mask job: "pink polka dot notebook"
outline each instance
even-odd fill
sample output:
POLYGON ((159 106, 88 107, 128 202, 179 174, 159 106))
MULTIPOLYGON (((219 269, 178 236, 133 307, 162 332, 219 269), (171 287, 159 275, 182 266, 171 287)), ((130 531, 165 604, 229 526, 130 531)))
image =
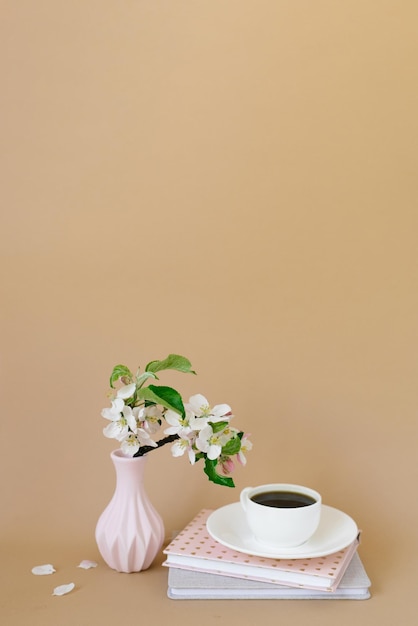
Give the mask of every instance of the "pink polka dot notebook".
POLYGON ((196 516, 169 544, 164 550, 166 557, 163 566, 205 572, 239 578, 310 589, 320 589, 326 591, 332 591, 336 589, 359 545, 358 538, 344 549, 326 556, 305 559, 269 558, 256 556, 237 551, 226 547, 212 538, 209 534, 206 527, 206 521, 212 510, 203 509, 196 516))

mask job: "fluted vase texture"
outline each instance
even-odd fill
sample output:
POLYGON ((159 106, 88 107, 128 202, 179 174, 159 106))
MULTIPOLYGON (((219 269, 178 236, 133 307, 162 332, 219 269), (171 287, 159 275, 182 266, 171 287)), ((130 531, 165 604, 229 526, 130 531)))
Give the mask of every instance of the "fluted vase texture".
POLYGON ((110 453, 116 472, 116 487, 112 498, 97 522, 95 534, 98 547, 101 555, 109 567, 120 572, 132 573, 147 569, 151 564, 160 550, 164 540, 164 527, 162 519, 149 500, 144 485, 144 471, 147 460, 147 456, 135 457, 126 457, 120 449, 110 453))

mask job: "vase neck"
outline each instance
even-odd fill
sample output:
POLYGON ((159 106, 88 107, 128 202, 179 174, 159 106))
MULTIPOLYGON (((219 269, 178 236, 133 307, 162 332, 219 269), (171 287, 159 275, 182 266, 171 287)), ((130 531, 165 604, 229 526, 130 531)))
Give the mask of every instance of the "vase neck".
POLYGON ((115 468, 116 473, 117 485, 122 484, 126 486, 130 485, 139 488, 142 486, 143 482, 144 472, 147 461, 146 456, 136 457, 126 457, 118 450, 111 453, 111 458, 115 468))

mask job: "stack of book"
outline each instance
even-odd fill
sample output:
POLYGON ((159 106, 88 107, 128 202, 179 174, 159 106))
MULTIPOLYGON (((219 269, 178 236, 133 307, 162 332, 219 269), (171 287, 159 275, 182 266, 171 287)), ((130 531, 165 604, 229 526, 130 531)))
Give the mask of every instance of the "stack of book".
POLYGON ((166 558, 163 565, 168 568, 168 597, 173 599, 366 599, 370 597, 370 582, 357 551, 359 540, 358 536, 345 548, 334 553, 321 557, 289 559, 261 557, 235 550, 216 541, 208 532, 206 522, 212 511, 204 508, 196 516, 169 544, 164 551, 166 558))

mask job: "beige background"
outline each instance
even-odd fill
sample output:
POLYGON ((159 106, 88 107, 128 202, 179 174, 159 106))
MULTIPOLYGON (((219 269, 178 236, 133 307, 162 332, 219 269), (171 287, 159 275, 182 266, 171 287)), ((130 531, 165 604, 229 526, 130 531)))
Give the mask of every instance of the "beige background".
POLYGON ((262 616, 292 620, 293 624, 414 623, 417 543, 417 247, 417 3, 397 0, 247 0, 145 1, 75 0, 1 1, 1 293, 1 520, 1 612, 4 624, 112 624, 124 618, 130 623, 154 609, 158 617, 197 624, 219 623, 219 618, 253 625, 262 616), (157 564, 144 574, 125 576, 101 567, 85 574, 72 567, 83 558, 99 558, 94 541, 94 524, 113 492, 114 474, 109 457, 114 444, 103 437, 100 410, 107 405, 108 377, 116 362, 135 368, 171 352, 188 355, 199 377, 170 374, 163 379, 187 396, 201 391, 214 403, 229 402, 235 412, 235 425, 251 433, 254 447, 246 467, 235 471, 235 491, 209 484, 200 466, 190 467, 186 459, 172 459, 168 447, 151 454, 147 470, 148 492, 165 521, 167 538, 202 507, 217 507, 236 500, 241 487, 271 480, 302 482, 321 490, 325 502, 348 512, 363 530, 361 555, 373 583, 373 598, 365 603, 230 602, 174 603, 166 598, 166 571, 157 564), (50 598, 51 588, 73 577, 80 591, 62 599, 50 598), (54 578, 34 579, 30 567, 52 561, 59 569, 54 578))

